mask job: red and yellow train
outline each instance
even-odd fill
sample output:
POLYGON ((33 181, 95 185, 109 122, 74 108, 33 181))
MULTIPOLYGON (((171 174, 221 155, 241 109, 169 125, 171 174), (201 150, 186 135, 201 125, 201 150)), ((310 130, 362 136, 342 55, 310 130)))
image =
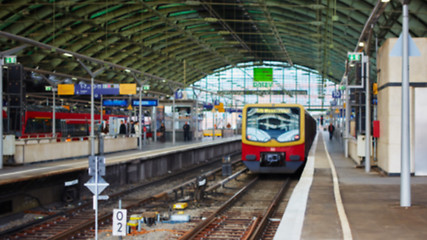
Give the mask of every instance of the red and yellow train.
POLYGON ((242 115, 242 159, 245 164, 252 172, 259 173, 294 173, 305 164, 310 148, 314 140, 316 133, 316 121, 305 111, 303 106, 298 104, 249 104, 244 107, 242 115))

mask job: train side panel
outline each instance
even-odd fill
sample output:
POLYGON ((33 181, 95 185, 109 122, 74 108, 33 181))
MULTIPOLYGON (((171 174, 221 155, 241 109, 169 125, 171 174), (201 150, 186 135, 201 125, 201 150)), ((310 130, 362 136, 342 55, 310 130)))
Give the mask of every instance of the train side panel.
POLYGON ((305 154, 306 158, 308 157, 312 144, 313 143, 317 133, 317 124, 315 119, 310 115, 306 112, 305 117, 305 154))

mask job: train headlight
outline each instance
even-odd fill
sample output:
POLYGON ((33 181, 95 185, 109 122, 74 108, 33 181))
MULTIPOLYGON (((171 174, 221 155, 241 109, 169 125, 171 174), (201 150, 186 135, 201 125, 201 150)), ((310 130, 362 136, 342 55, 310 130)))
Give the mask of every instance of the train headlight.
POLYGON ((269 134, 262 130, 254 128, 247 128, 247 131, 246 138, 251 141, 261 142, 265 142, 269 141, 271 137, 270 136, 269 134))

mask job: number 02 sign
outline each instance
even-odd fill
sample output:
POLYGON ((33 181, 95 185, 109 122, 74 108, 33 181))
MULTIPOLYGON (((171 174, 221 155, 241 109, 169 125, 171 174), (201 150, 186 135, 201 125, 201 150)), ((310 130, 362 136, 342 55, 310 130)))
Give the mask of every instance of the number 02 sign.
POLYGON ((113 236, 126 236, 126 226, 127 214, 127 210, 125 209, 114 209, 113 212, 113 236))

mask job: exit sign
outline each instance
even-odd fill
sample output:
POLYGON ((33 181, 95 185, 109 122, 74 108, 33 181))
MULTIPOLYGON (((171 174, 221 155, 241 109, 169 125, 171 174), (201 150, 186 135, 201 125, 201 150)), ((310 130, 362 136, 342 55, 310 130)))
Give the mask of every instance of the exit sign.
POLYGON ((16 56, 5 56, 4 60, 5 64, 12 64, 16 63, 16 56))
POLYGON ((360 53, 350 52, 352 53, 348 53, 348 60, 351 61, 360 61, 361 59, 361 53, 360 53))

